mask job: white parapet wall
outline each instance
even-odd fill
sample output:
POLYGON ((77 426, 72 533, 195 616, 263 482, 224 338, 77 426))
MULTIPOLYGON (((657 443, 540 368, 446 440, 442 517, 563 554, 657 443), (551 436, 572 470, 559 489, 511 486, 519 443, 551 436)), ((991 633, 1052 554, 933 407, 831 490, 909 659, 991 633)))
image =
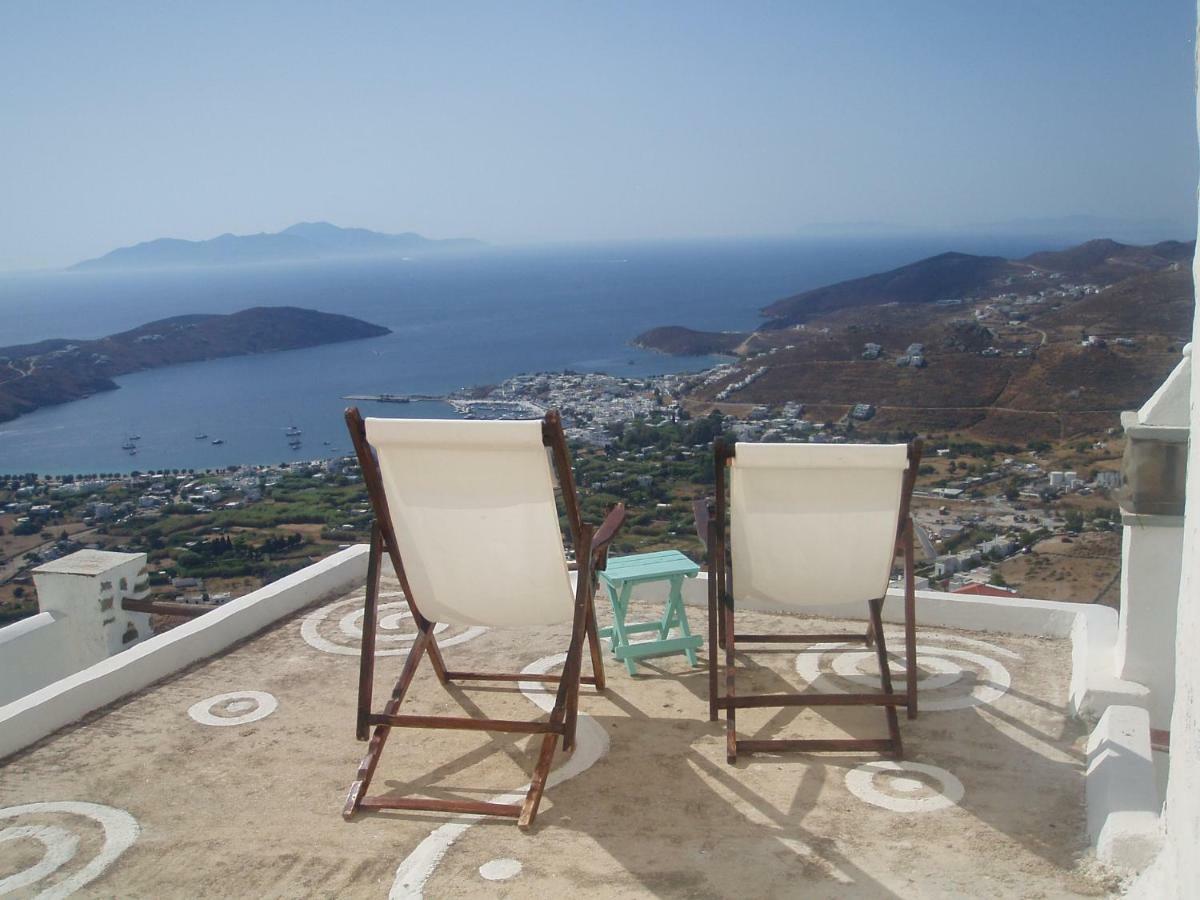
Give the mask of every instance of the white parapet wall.
POLYGON ((1160 815, 1161 805, 1155 781, 1155 769, 1151 751, 1148 714, 1146 710, 1127 706, 1109 706, 1089 738, 1087 749, 1086 805, 1088 833, 1098 859, 1105 863, 1136 871, 1146 867, 1161 846, 1160 815))
POLYGON ((151 635, 149 615, 123 610, 122 600, 141 595, 140 574, 146 562, 146 554, 82 550, 33 569, 40 614, 0 630, 0 706, 123 650, 151 635))
POLYGON ((1123 513, 1121 588, 1121 610, 1115 659, 1116 673, 1120 678, 1145 684, 1149 690, 1150 728, 1169 730, 1175 691, 1175 659, 1174 654, 1183 544, 1183 518, 1175 516, 1150 516, 1123 513))
POLYGON ((92 712, 137 691, 192 664, 224 650, 286 616, 321 599, 341 595, 365 581, 368 546, 356 545, 163 633, 14 700, 0 707, 0 758, 10 755, 92 712))
POLYGON ((72 673, 80 668, 71 650, 70 625, 62 613, 41 612, 35 615, 0 629, 0 706, 10 702, 72 673))
POLYGON ((1149 689, 1150 726, 1156 729, 1168 730, 1175 693, 1174 651, 1183 551, 1183 541, 1192 367, 1192 349, 1190 344, 1183 349, 1181 359, 1156 392, 1138 411, 1122 413, 1122 422, 1127 440, 1122 467, 1122 488, 1119 494, 1123 528, 1121 582, 1121 614, 1115 662, 1117 676, 1145 684, 1149 689))

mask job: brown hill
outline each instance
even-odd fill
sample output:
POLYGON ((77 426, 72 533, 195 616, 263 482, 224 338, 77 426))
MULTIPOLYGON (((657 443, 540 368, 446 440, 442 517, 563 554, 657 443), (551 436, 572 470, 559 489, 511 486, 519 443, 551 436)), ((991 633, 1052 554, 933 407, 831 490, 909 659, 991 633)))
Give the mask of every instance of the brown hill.
POLYGON ((714 332, 700 331, 680 326, 664 326, 644 332, 636 337, 631 343, 635 346, 672 355, 704 355, 730 353, 738 348, 749 335, 744 332, 714 332))
POLYGON ((1190 268, 1173 264, 1167 268, 1153 272, 1141 272, 1085 298, 1040 316, 1037 320, 1040 326, 1068 330, 1077 328, 1082 332, 1108 337, 1123 336, 1160 335, 1186 341, 1192 328, 1193 284, 1190 268))
POLYGON ((940 300, 974 296, 983 288, 1005 278, 1025 274, 1029 267, 998 257, 987 257, 951 252, 922 260, 890 271, 814 289, 779 300, 766 307, 762 312, 773 320, 767 327, 777 328, 805 322, 820 314, 853 307, 881 305, 886 303, 927 304, 940 300))
POLYGON ((1006 269, 991 258, 935 257, 917 265, 802 295, 836 306, 795 328, 759 330, 740 347, 746 359, 721 382, 696 387, 688 398, 703 410, 713 404, 735 412, 794 400, 808 405, 808 417, 820 421, 842 419, 854 403, 875 405, 875 417, 858 428, 864 431, 963 432, 982 439, 1022 445, 1031 440, 1098 437, 1119 424, 1119 412, 1142 404, 1179 360, 1178 349, 1191 330, 1194 288, 1186 261, 1195 246, 1176 241, 1138 248, 1101 240, 1066 251, 1037 254, 1006 269), (963 304, 944 306, 927 303, 941 274, 958 268, 959 286, 976 280, 975 294, 963 292, 963 304), (922 343, 925 368, 902 365, 907 346, 922 343), (867 343, 881 345, 879 358, 863 358, 867 343), (1110 338, 1107 346, 1080 343, 1088 335, 1110 338), (871 295, 884 302, 865 304, 871 295), (739 387, 753 371, 758 376, 739 387))
POLYGON ((1195 249, 1195 242, 1168 241, 1149 246, 1126 245, 1109 239, 1098 239, 1061 251, 1043 251, 1024 258, 1024 262, 1043 270, 1099 283, 1109 283, 1126 278, 1143 270, 1158 270, 1166 268, 1191 257, 1195 249))
POLYGON ((0 348, 0 422, 47 405, 65 402, 117 387, 112 378, 137 371, 217 358, 308 347, 387 334, 388 329, 346 316, 290 307, 258 307, 227 315, 187 315, 161 320, 97 340, 71 341, 60 339, 0 348))

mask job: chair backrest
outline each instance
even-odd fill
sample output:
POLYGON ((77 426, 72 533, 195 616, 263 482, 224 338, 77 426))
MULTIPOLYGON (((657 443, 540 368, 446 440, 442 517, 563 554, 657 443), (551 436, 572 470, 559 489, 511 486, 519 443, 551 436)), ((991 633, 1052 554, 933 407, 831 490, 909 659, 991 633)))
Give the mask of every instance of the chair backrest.
POLYGON ((733 590, 736 600, 766 603, 782 609, 873 599, 884 596, 891 572, 908 458, 908 445, 828 444, 737 444, 730 466, 730 516, 733 590))
POLYGON ((572 619, 574 605, 554 491, 554 478, 543 438, 543 421, 475 421, 366 418, 365 437, 375 451, 392 526, 413 599, 423 616, 435 622, 462 625, 510 626, 560 623, 572 619))

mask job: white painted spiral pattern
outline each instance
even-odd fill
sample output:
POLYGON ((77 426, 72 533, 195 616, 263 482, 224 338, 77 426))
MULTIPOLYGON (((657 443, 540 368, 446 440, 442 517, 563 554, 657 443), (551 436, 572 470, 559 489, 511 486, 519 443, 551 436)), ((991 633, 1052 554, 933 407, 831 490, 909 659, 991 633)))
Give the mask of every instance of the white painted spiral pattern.
MULTIPOLYGON (((362 628, 365 595, 360 593, 334 602, 314 611, 304 618, 301 625, 302 638, 311 646, 326 653, 357 656, 361 653, 362 628)), ((417 636, 410 610, 401 590, 384 590, 379 593, 378 614, 376 629, 376 657, 405 655, 417 636)), ((487 629, 480 626, 457 627, 441 623, 433 627, 440 647, 447 647, 466 642, 484 633, 487 629)))
POLYGON ((242 725, 262 719, 273 713, 278 708, 278 700, 268 692, 241 690, 220 694, 198 701, 188 709, 188 715, 197 722, 204 725, 221 727, 242 725))
POLYGON ((851 770, 845 776, 846 787, 859 799, 878 807, 901 813, 926 813, 958 806, 966 791, 961 781, 949 771, 935 766, 907 761, 875 760, 851 770))
POLYGON ((57 900, 70 896, 102 874, 116 859, 136 841, 140 831, 137 821, 124 810, 92 803, 75 801, 32 803, 0 809, 0 835, 0 845, 11 842, 32 842, 42 845, 42 854, 34 864, 0 878, 0 897, 24 889, 43 888, 33 896, 40 900, 57 900), (101 830, 103 837, 99 851, 86 863, 63 877, 55 880, 57 874, 76 859, 82 837, 88 833, 88 828, 101 830), (18 824, 6 825, 14 819, 18 824), (20 824, 23 818, 28 824, 20 824))
MULTIPOLYGON (((1011 676, 1007 668, 994 657, 1021 658, 1011 651, 979 640, 953 635, 918 633, 919 704, 922 712, 946 711, 993 703, 1006 694, 1011 685, 1011 676), (957 643, 973 648, 969 650, 946 645, 957 643)), ((812 645, 808 651, 797 656, 795 667, 798 674, 815 690, 828 693, 842 693, 879 688, 878 666, 875 651, 854 643, 829 642, 812 645)), ((894 687, 902 692, 906 685, 903 633, 885 633, 891 659, 891 669, 894 687)))

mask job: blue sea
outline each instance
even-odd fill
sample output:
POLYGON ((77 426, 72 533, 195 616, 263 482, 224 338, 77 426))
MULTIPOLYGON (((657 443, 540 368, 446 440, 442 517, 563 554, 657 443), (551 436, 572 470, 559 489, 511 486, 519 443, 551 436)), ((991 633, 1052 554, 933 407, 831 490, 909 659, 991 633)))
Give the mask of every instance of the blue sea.
MULTIPOLYGON (((710 357, 674 358, 635 349, 628 344, 638 333, 657 325, 684 324, 700 329, 753 329, 760 321, 759 310, 774 300, 813 287, 890 268, 950 249, 1016 257, 1048 246, 1046 241, 929 237, 917 239, 708 241, 490 249, 473 255, 126 273, 49 272, 0 275, 0 347, 50 338, 92 339, 180 313, 227 313, 252 306, 289 305, 351 315, 392 329, 388 336, 309 349, 181 365, 121 377, 118 390, 38 411, 0 425, 0 473, 61 474, 258 464, 331 456, 349 449, 342 418, 347 393, 443 393, 465 386, 494 383, 521 372, 574 370, 636 375, 698 370, 715 363, 710 357), (292 452, 284 432, 292 424, 303 431, 303 447, 292 452), (120 448, 128 436, 141 435, 135 457, 120 448)), ((449 418, 455 412, 440 402, 403 405, 361 403, 369 414, 449 418)))

